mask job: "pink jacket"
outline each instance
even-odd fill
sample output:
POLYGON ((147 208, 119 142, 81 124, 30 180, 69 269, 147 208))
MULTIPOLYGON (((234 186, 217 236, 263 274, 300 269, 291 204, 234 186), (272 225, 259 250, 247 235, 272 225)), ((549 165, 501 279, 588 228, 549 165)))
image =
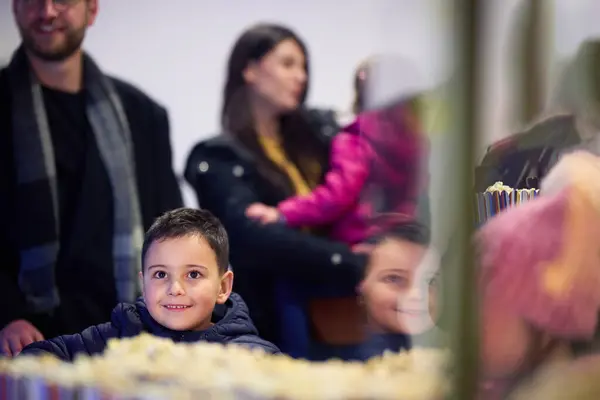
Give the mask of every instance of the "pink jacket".
POLYGON ((389 110, 362 114, 333 139, 330 156, 330 167, 323 182, 310 195, 292 197, 282 202, 277 206, 290 227, 314 226, 331 226, 331 238, 351 245, 363 242, 381 228, 382 215, 395 216, 394 220, 409 220, 415 218, 417 202, 422 187, 418 172, 426 145, 423 135, 408 131, 402 120, 403 108, 398 107, 389 110))

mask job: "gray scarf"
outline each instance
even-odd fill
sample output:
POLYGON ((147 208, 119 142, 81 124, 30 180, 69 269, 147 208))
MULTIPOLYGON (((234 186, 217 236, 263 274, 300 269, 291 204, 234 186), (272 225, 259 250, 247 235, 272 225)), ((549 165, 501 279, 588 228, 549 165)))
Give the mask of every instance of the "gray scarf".
MULTIPOLYGON (((25 52, 21 46, 14 54, 8 68, 12 102, 12 131, 18 183, 17 192, 17 208, 20 222, 16 234, 20 250, 19 286, 25 296, 31 312, 50 312, 61 303, 56 285, 55 272, 57 258, 60 250, 59 213, 57 178, 53 147, 40 84, 31 71, 25 52)), ((104 75, 89 56, 83 55, 83 61, 87 116, 111 183, 114 203, 113 265, 118 301, 133 301, 139 292, 137 273, 139 271, 143 234, 129 126, 120 100, 109 78, 104 75)))

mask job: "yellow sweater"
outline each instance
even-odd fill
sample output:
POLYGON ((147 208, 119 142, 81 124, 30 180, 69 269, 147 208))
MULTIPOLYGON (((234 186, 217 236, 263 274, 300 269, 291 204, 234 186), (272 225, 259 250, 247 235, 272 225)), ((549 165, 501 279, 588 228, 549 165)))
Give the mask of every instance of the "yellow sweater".
POLYGON ((259 142, 267 157, 287 174, 294 188, 296 195, 304 196, 309 194, 313 191, 311 185, 305 180, 297 166, 287 159, 285 152, 279 143, 274 139, 258 135, 259 142))

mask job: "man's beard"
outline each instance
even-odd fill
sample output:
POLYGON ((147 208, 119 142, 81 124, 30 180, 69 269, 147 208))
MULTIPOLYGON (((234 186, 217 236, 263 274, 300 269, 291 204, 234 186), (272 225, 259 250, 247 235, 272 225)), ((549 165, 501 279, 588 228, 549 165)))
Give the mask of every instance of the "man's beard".
POLYGON ((24 29, 20 29, 22 41, 24 48, 34 56, 44 61, 53 62, 58 62, 63 61, 73 55, 81 48, 85 35, 86 28, 84 27, 76 30, 65 31, 65 40, 60 45, 50 49, 41 48, 36 42, 34 36, 24 29))

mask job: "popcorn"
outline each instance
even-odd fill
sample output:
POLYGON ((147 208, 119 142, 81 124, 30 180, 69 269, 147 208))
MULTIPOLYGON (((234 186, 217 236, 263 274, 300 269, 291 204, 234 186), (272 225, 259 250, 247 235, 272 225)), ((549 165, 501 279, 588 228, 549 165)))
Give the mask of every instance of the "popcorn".
POLYGON ((122 399, 127 398, 160 400, 164 399, 189 400, 199 398, 224 399, 294 399, 303 400, 316 399, 337 400, 348 399, 398 399, 415 400, 440 398, 449 390, 443 370, 449 357, 443 350, 415 349, 409 353, 389 354, 363 363, 334 360, 318 363, 295 359, 282 355, 272 355, 234 345, 227 346, 202 342, 192 344, 176 343, 166 339, 144 334, 136 337, 110 341, 103 355, 78 357, 74 363, 64 363, 52 357, 19 357, 13 360, 0 360, 0 382, 9 380, 15 389, 7 395, 8 399, 38 399, 41 393, 49 394, 58 390, 82 398, 122 399), (416 358, 420 365, 427 364, 429 368, 414 368, 416 358))

